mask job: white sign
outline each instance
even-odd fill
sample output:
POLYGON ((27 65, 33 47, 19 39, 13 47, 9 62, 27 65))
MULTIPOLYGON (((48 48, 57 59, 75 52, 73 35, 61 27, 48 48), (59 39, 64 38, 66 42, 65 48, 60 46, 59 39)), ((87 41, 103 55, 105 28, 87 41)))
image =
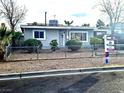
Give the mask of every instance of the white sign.
POLYGON ((105 35, 104 38, 105 51, 105 52, 109 52, 109 50, 114 50, 115 49, 114 45, 114 41, 112 37, 113 36, 107 35, 105 35))

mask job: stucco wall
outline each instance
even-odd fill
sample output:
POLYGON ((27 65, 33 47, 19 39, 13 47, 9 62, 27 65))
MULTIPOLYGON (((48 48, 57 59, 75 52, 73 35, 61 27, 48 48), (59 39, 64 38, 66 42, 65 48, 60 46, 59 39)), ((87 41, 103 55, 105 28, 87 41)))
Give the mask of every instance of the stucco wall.
MULTIPOLYGON (((45 30, 46 34, 46 40, 41 40, 41 41, 43 45, 43 49, 48 48, 50 48, 49 44, 51 40, 56 39, 57 39, 59 45, 59 31, 57 30, 45 30)), ((44 30, 42 29, 25 29, 24 32, 24 38, 25 40, 33 38, 33 31, 36 30, 44 30)))
MULTIPOLYGON (((51 40, 56 39, 57 39, 59 46, 60 47, 62 47, 62 35, 64 32, 65 36, 65 44, 66 42, 69 38, 66 38, 69 36, 66 36, 70 34, 66 32, 68 31, 66 30, 51 30, 38 28, 32 29, 34 28, 31 29, 27 28, 29 29, 24 29, 24 36, 25 40, 28 39, 33 38, 33 31, 36 30, 45 30, 46 32, 46 40, 42 40, 40 41, 44 44, 43 45, 44 50, 46 48, 50 48, 50 45, 49 44, 51 40)), ((94 34, 93 29, 88 29, 80 30, 82 29, 78 30, 80 29, 76 29, 74 30, 69 30, 69 32, 72 31, 82 31, 83 33, 83 31, 88 33, 88 41, 86 42, 82 42, 83 46, 84 47, 88 47, 86 48, 90 47, 90 38, 94 36, 94 34)))

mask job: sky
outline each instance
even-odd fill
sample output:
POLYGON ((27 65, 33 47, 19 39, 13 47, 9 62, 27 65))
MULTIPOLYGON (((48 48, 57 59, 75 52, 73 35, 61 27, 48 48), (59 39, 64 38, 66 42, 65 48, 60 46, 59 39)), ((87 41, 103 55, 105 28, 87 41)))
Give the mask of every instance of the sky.
POLYGON ((59 22, 59 24, 64 24, 64 20, 69 20, 69 21, 73 20, 74 21, 73 25, 77 25, 80 26, 85 23, 89 23, 92 25, 90 26, 95 26, 97 20, 100 19, 104 19, 103 15, 101 13, 98 8, 99 7, 95 7, 97 3, 97 0, 17 0, 17 3, 20 5, 25 5, 28 11, 25 17, 25 20, 20 24, 24 24, 34 22, 44 23, 44 15, 46 11, 47 13, 47 24, 50 19, 57 19, 59 22))

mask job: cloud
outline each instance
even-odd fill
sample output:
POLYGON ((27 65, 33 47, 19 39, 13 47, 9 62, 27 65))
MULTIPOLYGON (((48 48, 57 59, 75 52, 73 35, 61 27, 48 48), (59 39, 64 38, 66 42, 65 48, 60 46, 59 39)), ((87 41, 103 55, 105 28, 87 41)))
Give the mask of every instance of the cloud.
POLYGON ((71 16, 78 17, 85 17, 89 15, 86 13, 74 13, 76 14, 72 14, 71 16))
POLYGON ((61 25, 62 24, 64 23, 64 20, 70 20, 68 21, 74 20, 74 25, 79 25, 85 22, 86 23, 88 23, 95 24, 97 19, 103 16, 99 16, 99 12, 97 10, 99 9, 95 8, 97 9, 92 9, 92 7, 96 4, 96 0, 30 0, 30 3, 29 0, 17 0, 19 4, 23 5, 24 4, 28 10, 26 17, 25 15, 25 20, 24 19, 23 23, 26 22, 25 23, 37 21, 35 22, 42 22, 40 23, 44 22, 44 13, 45 11, 49 12, 47 14, 47 20, 49 21, 50 19, 54 19, 54 15, 56 15, 56 17, 55 19, 57 19, 61 25), (33 5, 34 7, 32 7, 33 5), (35 3, 35 6, 34 5, 35 3))

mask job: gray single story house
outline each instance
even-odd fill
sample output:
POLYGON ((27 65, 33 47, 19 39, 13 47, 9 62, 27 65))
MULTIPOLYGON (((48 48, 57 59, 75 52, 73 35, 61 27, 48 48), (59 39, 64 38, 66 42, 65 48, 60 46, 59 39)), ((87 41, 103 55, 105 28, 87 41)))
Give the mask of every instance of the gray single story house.
MULTIPOLYGON (((83 46, 84 47, 88 48, 91 47, 90 44, 90 38, 93 37, 98 37, 102 38, 106 33, 107 35, 107 31, 110 31, 109 27, 99 28, 83 26, 66 26, 60 25, 58 24, 58 20, 54 20, 56 19, 52 20, 49 20, 49 24, 46 25, 37 23, 38 22, 30 23, 26 24, 28 25, 21 25, 22 32, 24 33, 24 40, 31 39, 36 39, 41 41, 43 45, 43 49, 49 49, 50 47, 49 43, 50 45, 51 40, 56 39, 58 43, 58 47, 65 47, 65 43, 69 40, 74 39, 78 39, 82 42, 83 46)), ((118 43, 124 44, 124 23, 117 23, 115 27, 115 36, 118 41, 118 43)))
POLYGON ((43 49, 47 49, 50 48, 49 42, 50 44, 51 40, 56 39, 58 43, 58 47, 65 47, 65 43, 69 40, 72 39, 77 38, 82 42, 83 46, 84 47, 88 47, 90 44, 90 38, 94 36, 94 28, 90 27, 81 27, 65 26, 46 26, 30 25, 21 25, 22 32, 24 33, 24 38, 25 40, 33 38, 34 39, 40 40, 43 44, 43 49))

